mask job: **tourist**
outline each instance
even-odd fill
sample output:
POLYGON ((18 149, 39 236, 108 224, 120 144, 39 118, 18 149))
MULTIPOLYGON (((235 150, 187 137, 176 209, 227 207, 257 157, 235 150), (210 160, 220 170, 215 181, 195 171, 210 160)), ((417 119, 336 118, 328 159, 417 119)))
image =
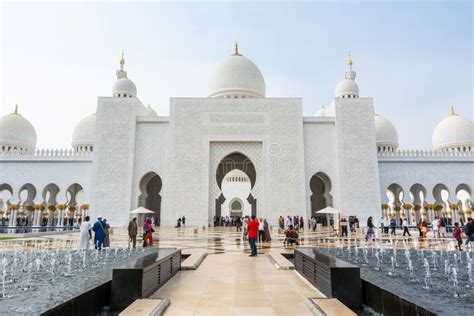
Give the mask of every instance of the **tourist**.
POLYGON ((182 219, 180 218, 178 218, 177 223, 175 227, 176 228, 180 228, 181 226, 182 219))
POLYGON ((394 217, 392 217, 390 221, 391 235, 395 235, 396 237, 396 221, 394 217))
POLYGON ((383 234, 385 233, 385 227, 387 227, 385 221, 384 217, 382 215, 380 225, 382 235, 383 234))
POLYGON ((104 244, 104 248, 109 247, 110 247, 110 225, 108 224, 106 219, 103 219, 105 233, 104 244))
POLYGON ((420 230, 422 239, 425 239, 427 234, 427 224, 425 220, 422 220, 420 226, 420 230))
POLYGON ((283 216, 280 216, 278 220, 279 227, 282 231, 284 228, 284 220, 283 216))
POLYGON ((81 224, 80 229, 80 249, 88 251, 89 247, 90 241, 92 239, 92 235, 91 231, 92 225, 90 222, 90 217, 86 216, 81 224))
POLYGON ((457 241, 456 249, 462 251, 462 237, 461 239, 462 232, 459 226, 459 223, 457 222, 455 222, 453 232, 453 236, 457 241))
POLYGON ((248 226, 248 216, 245 216, 244 220, 243 218, 243 235, 242 233, 243 240, 247 240, 248 226))
POLYGON ((185 221, 186 219, 184 215, 182 217, 181 223, 182 221, 183 228, 185 225, 185 221))
POLYGON ((102 220, 102 216, 98 216, 97 220, 94 224, 92 229, 94 232, 94 245, 95 249, 101 250, 104 245, 105 237, 105 225, 103 221, 102 220))
POLYGON ((304 220, 302 216, 300 218, 300 227, 299 225, 300 229, 300 230, 304 231, 304 220))
POLYGON ((255 215, 252 215, 250 220, 247 225, 248 233, 247 237, 248 237, 249 244, 251 249, 251 253, 250 256, 257 256, 257 252, 256 243, 257 233, 259 226, 259 224, 257 220, 255 215))
POLYGON ((341 237, 348 237, 348 223, 346 218, 344 217, 343 217, 340 222, 341 233, 341 237))
POLYGON ((467 222, 464 229, 464 232, 466 236, 465 246, 467 247, 469 245, 470 247, 470 242, 473 241, 474 241, 474 224, 473 219, 469 217, 468 219, 467 217, 467 222))
POLYGON ((129 221, 128 230, 129 240, 132 244, 132 248, 136 248, 136 242, 138 231, 137 218, 135 217, 134 216, 130 222, 129 221))
POLYGON ((153 238, 152 234, 154 231, 152 227, 152 224, 151 219, 146 219, 144 222, 143 229, 144 233, 143 236, 144 241, 143 243, 143 247, 152 246, 153 244, 153 238))
POLYGON ((446 237, 446 222, 444 218, 442 216, 439 220, 439 232, 440 238, 443 237, 443 238, 446 237))
POLYGON ((357 216, 354 216, 354 233, 359 227, 359 218, 358 220, 357 216))
POLYGON ((259 222, 258 229, 258 242, 262 242, 263 241, 264 233, 264 223, 261 217, 259 222))
POLYGON ((237 232, 241 232, 242 230, 242 220, 240 216, 237 216, 236 221, 235 219, 236 226, 236 230, 237 232))
POLYGON ((407 218, 403 218, 402 224, 403 230, 403 235, 404 237, 407 233, 409 237, 410 235, 411 237, 411 235, 408 229, 408 223, 407 218))
POLYGON ((312 231, 315 232, 317 227, 317 220, 315 216, 313 216, 312 219, 312 231))
POLYGON ((439 222, 438 217, 435 217, 435 218, 431 223, 433 231, 433 236, 434 238, 438 237, 439 239, 439 222))
POLYGON ((366 242, 370 239, 372 239, 375 243, 375 234, 373 222, 372 217, 369 217, 367 221, 367 232, 365 238, 366 242))
POLYGON ((265 242, 269 242, 271 241, 271 237, 269 227, 269 225, 266 219, 265 218, 263 222, 264 226, 264 232, 263 241, 265 242))
POLYGON ((299 236, 295 229, 294 230, 293 226, 289 226, 287 230, 284 232, 285 234, 284 246, 289 245, 294 245, 292 244, 299 245, 299 241, 298 240, 299 236))

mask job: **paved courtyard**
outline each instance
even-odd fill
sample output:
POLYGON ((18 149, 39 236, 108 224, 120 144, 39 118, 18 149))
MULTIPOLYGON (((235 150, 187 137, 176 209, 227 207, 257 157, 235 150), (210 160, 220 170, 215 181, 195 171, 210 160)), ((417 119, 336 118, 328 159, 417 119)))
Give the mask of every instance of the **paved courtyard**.
MULTIPOLYGON (((203 228, 187 227, 178 229, 169 227, 156 228, 154 247, 169 248, 179 248, 186 254, 207 252, 209 254, 197 270, 181 271, 164 286, 152 295, 153 298, 168 298, 172 302, 164 315, 312 315, 304 301, 307 297, 324 297, 321 293, 298 275, 294 270, 277 270, 266 254, 270 252, 285 253, 293 253, 293 248, 283 248, 283 235, 273 229, 272 242, 258 244, 259 257, 253 258, 248 257, 249 249, 247 242, 242 240, 241 232, 236 232, 234 227, 203 228)), ((36 237, 0 241, 0 248, 33 249, 41 247, 77 249, 78 232, 36 237)), ((335 237, 330 237, 327 229, 317 232, 301 232, 302 246, 333 246, 338 242, 335 237)), ((129 247, 126 228, 114 228, 111 237, 111 247, 129 247)), ((432 243, 446 245, 453 241, 452 237, 445 239, 430 239, 420 243, 420 247, 429 247, 432 243)), ((398 246, 403 247, 402 237, 398 236, 398 246)), ((363 238, 360 234, 353 234, 350 238, 363 238)))

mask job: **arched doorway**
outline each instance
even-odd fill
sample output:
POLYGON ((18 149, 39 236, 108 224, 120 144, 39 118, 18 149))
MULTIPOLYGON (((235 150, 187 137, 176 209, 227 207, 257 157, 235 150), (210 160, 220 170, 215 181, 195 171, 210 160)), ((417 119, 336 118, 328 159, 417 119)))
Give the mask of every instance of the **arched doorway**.
POLYGON ((327 216, 324 214, 317 214, 316 212, 328 206, 332 206, 332 196, 330 193, 331 187, 331 183, 329 178, 325 173, 319 172, 314 174, 310 180, 310 189, 312 193, 311 198, 311 216, 315 216, 318 223, 320 223, 324 226, 327 226, 327 216))
MULTIPOLYGON (((237 169, 245 173, 250 181, 250 190, 254 187, 256 180, 256 170, 254 165, 250 159, 246 156, 237 152, 235 152, 228 155, 222 159, 217 168, 216 173, 216 181, 221 193, 215 201, 215 214, 216 218, 221 218, 221 210, 222 206, 226 199, 222 191, 222 187, 223 181, 226 175, 230 172, 237 169)), ((257 200, 253 196, 251 192, 246 198, 251 207, 251 214, 256 216, 257 212, 257 200)))
POLYGON ((154 212, 153 218, 155 225, 159 226, 161 219, 161 195, 159 194, 162 188, 162 181, 158 174, 154 172, 149 172, 143 176, 139 184, 141 193, 138 199, 138 205, 146 208, 154 212))
POLYGON ((239 200, 241 199, 236 198, 230 202, 230 215, 233 216, 237 216, 242 217, 243 213, 243 201, 239 200))

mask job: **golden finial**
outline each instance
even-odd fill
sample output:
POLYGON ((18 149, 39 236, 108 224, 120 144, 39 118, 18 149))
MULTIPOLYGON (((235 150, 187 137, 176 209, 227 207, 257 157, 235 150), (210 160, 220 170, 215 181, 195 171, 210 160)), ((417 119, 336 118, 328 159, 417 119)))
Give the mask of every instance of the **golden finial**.
POLYGON ((16 104, 15 107, 14 112, 12 114, 18 115, 18 104, 16 104))
POLYGON ((120 60, 120 64, 123 66, 125 62, 124 57, 124 52, 122 49, 121 59, 120 60))
POLYGON ((234 51, 232 55, 235 56, 241 56, 241 55, 238 50, 238 43, 236 42, 234 47, 234 51))
POLYGON ((455 111, 454 105, 452 105, 450 109, 450 115, 452 116, 456 116, 457 114, 455 111))
POLYGON ((352 65, 353 63, 350 52, 348 53, 348 57, 346 61, 346 62, 350 69, 351 72, 352 70, 352 65))

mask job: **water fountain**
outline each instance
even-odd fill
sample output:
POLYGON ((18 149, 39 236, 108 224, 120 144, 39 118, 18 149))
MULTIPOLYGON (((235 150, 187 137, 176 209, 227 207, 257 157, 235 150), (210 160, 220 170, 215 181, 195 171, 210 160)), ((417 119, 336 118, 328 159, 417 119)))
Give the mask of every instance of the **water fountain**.
MULTIPOLYGON (((97 251, 90 251, 54 250, 50 250, 48 244, 44 244, 24 250, 13 249, 0 252, 1 300, 1 309, 0 314, 13 315, 13 314, 32 315, 40 314, 62 303, 94 288, 99 284, 106 282, 111 279, 113 268, 118 266, 129 260, 134 259, 159 250, 137 249, 132 250, 119 248, 97 251)), ((68 243, 63 243, 62 248, 68 247, 68 243)))
POLYGON ((452 273, 451 271, 453 285, 454 293, 454 297, 458 298, 459 297, 460 297, 458 284, 457 269, 454 267, 452 267, 452 273))
POLYGON ((424 258, 424 265, 423 263, 425 270, 425 275, 424 279, 425 283, 424 289, 429 290, 432 286, 432 282, 430 270, 430 266, 427 258, 424 258))
POLYGON ((377 260, 376 267, 374 269, 378 271, 381 271, 381 265, 380 254, 378 250, 375 254, 375 256, 377 260))
MULTIPOLYGON (((346 247, 337 251, 337 258, 359 266, 362 278, 382 288, 398 295, 437 314, 462 314, 470 311, 474 303, 474 282, 472 272, 472 256, 469 252, 463 253, 455 250, 451 243, 427 242, 422 247, 417 241, 406 243, 405 251, 398 251, 395 245, 385 242, 378 241, 368 247, 365 243, 360 247, 355 241, 350 248, 346 247), (391 250, 388 254, 384 260, 386 250, 391 250), (419 283, 423 277, 423 282, 419 283)), ((326 253, 336 255, 336 250, 328 248, 326 253)))
POLYGON ((395 268, 396 265, 394 256, 391 256, 391 268, 389 272, 388 273, 389 276, 394 276, 396 275, 395 268))

